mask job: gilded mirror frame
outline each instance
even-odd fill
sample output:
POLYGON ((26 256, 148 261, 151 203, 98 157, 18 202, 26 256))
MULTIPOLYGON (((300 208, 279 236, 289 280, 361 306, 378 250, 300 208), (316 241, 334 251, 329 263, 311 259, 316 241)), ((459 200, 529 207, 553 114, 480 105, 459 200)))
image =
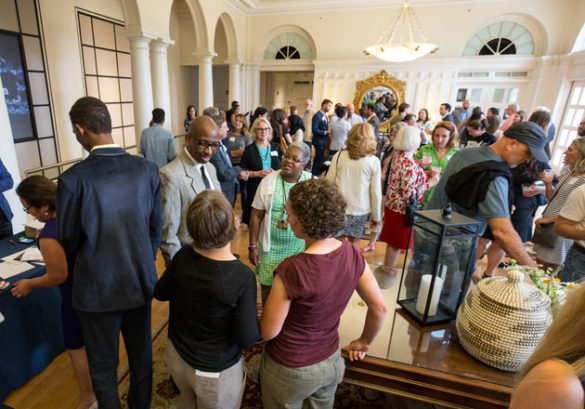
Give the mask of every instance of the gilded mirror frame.
MULTIPOLYGON (((405 96, 406 82, 389 75, 385 70, 381 70, 380 72, 356 83, 356 89, 354 99, 354 105, 357 112, 361 108, 361 103, 366 95, 367 92, 373 88, 379 86, 384 86, 392 90, 396 97, 396 107, 405 101, 405 96)), ((394 116, 385 121, 380 124, 380 131, 388 131, 389 125, 392 118, 398 114, 397 108, 394 116)))

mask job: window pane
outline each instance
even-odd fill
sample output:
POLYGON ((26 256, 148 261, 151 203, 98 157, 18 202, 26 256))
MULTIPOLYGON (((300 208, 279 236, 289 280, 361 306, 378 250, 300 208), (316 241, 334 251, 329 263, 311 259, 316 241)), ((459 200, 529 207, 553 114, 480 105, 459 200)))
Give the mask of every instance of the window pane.
POLYGON ((563 126, 571 126, 572 120, 574 115, 575 109, 568 109, 565 116, 565 120, 563 126))
POLYGON ((504 99, 505 89, 503 88, 496 88, 494 91, 493 102, 498 103, 502 103, 504 99))
POLYGON ((9 0, 9 1, 3 0, 0 4, 2 11, 0 14, 0 29, 18 32, 19 28, 18 25, 16 9, 14 2, 9 0))
POLYGON ((130 77, 132 76, 131 65, 131 59, 129 54, 117 53, 118 58, 118 62, 119 76, 122 77, 130 77))
POLYGON ((576 109, 575 115, 573 120, 573 124, 572 126, 576 128, 578 127, 582 119, 583 119, 584 109, 578 109, 577 111, 576 109))
POLYGON ((28 170, 40 167, 41 163, 39 155, 39 150, 38 146, 37 141, 28 141, 26 142, 17 143, 14 145, 16 152, 16 156, 18 157, 19 167, 21 175, 24 175, 25 171, 28 170))
POLYGON ((132 126, 128 127, 124 127, 124 137, 126 145, 127 146, 131 146, 136 145, 136 141, 135 128, 132 126))
POLYGON ((133 100, 132 91, 132 80, 130 79, 120 79, 121 99, 121 101, 126 102, 132 101, 133 100))
POLYGON ((32 100, 32 104, 35 105, 49 104, 49 100, 47 94, 46 84, 45 77, 44 73, 31 72, 28 74, 29 78, 29 82, 32 100))
POLYGON ((124 28, 124 27, 119 25, 115 25, 116 40, 117 46, 117 50, 120 51, 130 52, 129 42, 128 41, 127 37, 123 34, 124 28))
POLYGON ((83 52, 84 66, 85 74, 90 74, 94 75, 97 74, 96 68, 95 55, 94 48, 92 47, 83 46, 83 52))
POLYGON ((579 100, 580 95, 583 88, 579 87, 575 87, 573 91, 571 96, 570 105, 577 105, 579 100))
POLYGON ((98 80, 101 99, 104 102, 119 102, 119 93, 118 78, 99 78, 98 80))
POLYGON ((126 104, 122 104, 123 124, 124 126, 133 125, 134 125, 133 107, 133 103, 124 103, 126 104))
POLYGON ((97 98, 99 98, 98 83, 97 77, 92 77, 86 76, 86 90, 87 96, 91 96, 97 98))
POLYGON ((481 97, 482 89, 480 88, 475 88, 471 90, 471 94, 470 99, 471 101, 476 103, 480 101, 481 97))
POLYGON ((52 123, 49 106, 42 106, 40 107, 34 107, 35 119, 36 126, 38 135, 39 138, 53 136, 52 123))
POLYGON ((122 128, 112 129, 112 136, 114 140, 114 143, 118 144, 123 147, 124 147, 123 132, 122 128))
POLYGON ((20 20, 21 30, 24 33, 38 35, 37 18, 35 9, 34 0, 18 0, 18 12, 20 20))
POLYGON ((568 129, 563 129, 560 133, 558 138, 559 140, 558 141, 559 147, 565 148, 568 144, 567 137, 568 139, 568 129))
POLYGON ((516 103, 518 99, 518 97, 519 89, 517 88, 512 88, 509 90, 508 99, 507 104, 516 103))
POLYGON ((106 50, 96 49, 96 56, 98 75, 117 76, 118 74, 117 67, 116 56, 115 52, 106 50))
POLYGON ((581 93, 581 97, 579 103, 579 105, 585 105, 585 91, 581 93))
POLYGON ((122 126, 122 120, 121 105, 119 104, 108 104, 107 106, 111 117, 112 123, 112 127, 118 127, 122 126))
POLYGON ((91 17, 79 13, 79 20, 82 44, 93 45, 93 38, 91 21, 91 17))
POLYGON ((41 157, 43 166, 52 164, 57 163, 57 156, 55 148, 55 142, 53 137, 48 139, 44 139, 39 141, 40 150, 41 152, 41 157))
POLYGON ((93 18, 93 23, 95 43, 96 46, 110 49, 115 50, 114 27, 113 23, 105 21, 95 18, 93 18))
POLYGON ((26 36, 22 37, 26 59, 27 69, 30 70, 44 70, 44 66, 41 51, 39 39, 34 37, 26 36))

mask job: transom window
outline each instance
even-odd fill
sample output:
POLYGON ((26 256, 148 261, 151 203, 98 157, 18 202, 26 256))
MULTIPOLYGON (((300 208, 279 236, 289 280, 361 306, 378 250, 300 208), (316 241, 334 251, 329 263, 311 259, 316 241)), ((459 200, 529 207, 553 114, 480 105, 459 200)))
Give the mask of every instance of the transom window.
POLYGON ((265 49, 264 54, 264 60, 280 60, 303 59, 313 59, 313 49, 309 42, 300 34, 292 32, 287 32, 279 35, 272 39, 265 49))
POLYGON ((481 29, 473 35, 466 45, 463 52, 463 56, 488 55, 511 55, 515 54, 530 55, 534 54, 534 41, 532 36, 528 30, 523 26, 517 23, 508 21, 503 21, 491 24, 481 29))
POLYGON ((276 54, 275 59, 279 60, 300 59, 300 54, 296 48, 292 46, 283 46, 276 54))

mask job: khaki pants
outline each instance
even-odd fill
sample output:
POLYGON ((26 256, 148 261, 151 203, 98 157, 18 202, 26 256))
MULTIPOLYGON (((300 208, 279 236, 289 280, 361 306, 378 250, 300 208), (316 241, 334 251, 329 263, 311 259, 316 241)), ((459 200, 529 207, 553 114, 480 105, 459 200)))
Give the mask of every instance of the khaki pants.
POLYGON ((181 358, 169 338, 165 355, 166 361, 173 379, 180 391, 180 395, 177 409, 239 409, 245 386, 245 375, 242 358, 234 365, 218 373, 210 373, 197 371, 181 358))

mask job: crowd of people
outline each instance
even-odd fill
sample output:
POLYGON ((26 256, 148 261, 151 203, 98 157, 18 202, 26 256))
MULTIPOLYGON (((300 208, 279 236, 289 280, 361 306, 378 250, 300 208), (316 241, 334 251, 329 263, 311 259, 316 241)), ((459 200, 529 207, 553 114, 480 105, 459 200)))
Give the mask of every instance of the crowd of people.
MULTIPOLYGON (((180 394, 178 408, 205 407, 238 408, 244 391, 242 352, 261 338, 266 342, 259 371, 264 408, 312 406, 330 407, 344 371, 337 330, 339 319, 355 289, 368 307, 362 334, 347 346, 350 359, 363 359, 382 324, 387 307, 380 290, 394 284, 400 252, 408 247, 412 208, 440 209, 451 202, 454 210, 485 222, 476 256, 487 254, 488 267, 473 278, 491 276, 506 254, 525 265, 540 263, 555 269, 564 262, 559 278, 579 282, 585 275, 585 138, 585 119, 565 155, 565 167, 556 175, 550 168, 551 123, 549 110, 539 107, 525 122, 517 105, 511 103, 502 119, 496 107, 483 111, 466 100, 454 111, 449 103, 440 104, 440 120, 433 124, 425 107, 411 115, 409 103, 394 104, 393 116, 378 116, 379 106, 367 100, 358 114, 352 104, 336 104, 326 98, 315 113, 311 99, 300 114, 297 108, 267 110, 259 106, 248 121, 235 100, 227 112, 215 107, 187 109, 185 147, 177 153, 164 124, 165 112, 154 108, 151 125, 141 133, 140 152, 146 159, 131 155, 113 143, 109 110, 100 100, 86 96, 76 102, 69 113, 76 137, 90 156, 61 175, 57 184, 37 175, 26 179, 16 189, 26 212, 46 223, 38 243, 47 263, 47 274, 39 279, 18 281, 11 292, 19 298, 39 287, 61 285, 65 339, 82 393, 82 408, 97 398, 100 408, 120 408, 117 392, 118 335, 122 333, 130 367, 129 407, 148 408, 151 393, 152 361, 150 330, 150 303, 153 297, 170 302, 170 321, 166 360, 180 394), (532 239, 533 220, 540 204, 548 203, 542 217, 533 222, 538 227, 549 225, 554 239, 551 246, 537 247, 537 262, 530 257, 523 243, 532 239), (229 250, 241 222, 249 227, 248 257, 254 272, 229 250), (372 272, 361 253, 374 249, 378 240, 387 244, 384 263, 372 272), (167 268, 158 281, 154 261, 160 247, 167 268), (262 316, 257 321, 256 280, 261 284, 262 316), (242 218, 233 212, 238 192, 242 201, 242 218), (371 232, 369 245, 359 249, 368 224, 371 232), (380 120, 390 119, 389 133, 380 132, 380 120)), ((541 367, 533 361, 527 371, 541 367)))

